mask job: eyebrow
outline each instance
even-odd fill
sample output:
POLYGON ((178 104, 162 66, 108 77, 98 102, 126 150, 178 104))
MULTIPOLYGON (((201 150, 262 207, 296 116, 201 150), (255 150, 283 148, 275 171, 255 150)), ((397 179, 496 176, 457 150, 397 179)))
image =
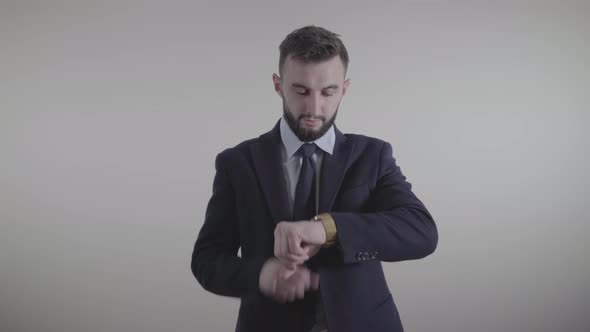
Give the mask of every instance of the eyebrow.
MULTIPOLYGON (((302 84, 298 83, 292 83, 292 85, 290 86, 297 88, 303 88, 309 90, 309 88, 302 84)), ((332 84, 330 85, 325 87, 320 90, 331 89, 337 89, 340 87, 336 84, 332 84)))

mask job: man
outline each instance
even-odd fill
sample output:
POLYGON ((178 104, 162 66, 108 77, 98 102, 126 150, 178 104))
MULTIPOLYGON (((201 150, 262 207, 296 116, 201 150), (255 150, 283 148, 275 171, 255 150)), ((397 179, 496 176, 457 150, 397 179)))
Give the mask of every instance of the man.
POLYGON ((270 132, 226 150, 217 156, 213 192, 206 211, 205 220, 196 242, 192 258, 192 271, 201 285, 212 293, 241 298, 236 331, 315 331, 345 332, 350 331, 403 331, 399 316, 386 282, 381 263, 423 258, 436 249, 438 238, 436 226, 429 212, 414 194, 392 155, 390 143, 365 136, 341 133, 334 125, 340 102, 349 87, 349 80, 345 78, 349 60, 347 51, 338 35, 319 27, 308 26, 291 32, 280 45, 279 74, 273 74, 274 88, 283 101, 283 116, 270 132))

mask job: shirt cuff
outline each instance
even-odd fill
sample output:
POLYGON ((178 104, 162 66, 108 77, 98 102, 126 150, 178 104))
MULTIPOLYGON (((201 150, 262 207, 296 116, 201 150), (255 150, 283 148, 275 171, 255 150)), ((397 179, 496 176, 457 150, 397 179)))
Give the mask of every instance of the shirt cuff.
POLYGON ((326 234, 326 241, 322 247, 327 248, 332 246, 336 243, 337 239, 337 232, 336 225, 332 216, 328 213, 323 213, 316 216, 311 220, 315 221, 319 221, 323 224, 326 234))

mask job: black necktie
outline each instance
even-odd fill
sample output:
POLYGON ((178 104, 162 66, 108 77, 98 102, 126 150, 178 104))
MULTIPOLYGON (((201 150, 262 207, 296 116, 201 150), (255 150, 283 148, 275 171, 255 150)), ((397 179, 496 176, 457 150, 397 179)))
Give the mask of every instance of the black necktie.
POLYGON ((312 156, 317 147, 314 143, 309 144, 303 144, 298 151, 302 158, 301 168, 296 188, 293 209, 293 220, 295 221, 311 219, 315 214, 315 168, 312 156))
MULTIPOLYGON (((314 163, 312 157, 317 148, 316 144, 312 143, 310 144, 304 144, 299 148, 298 152, 301 157, 301 167, 295 193, 293 208, 293 221, 305 220, 309 220, 315 215, 316 191, 316 177, 314 163)), ((314 325, 316 321, 316 307, 318 300, 319 293, 315 292, 307 292, 303 301, 303 318, 305 331, 309 331, 314 325)))

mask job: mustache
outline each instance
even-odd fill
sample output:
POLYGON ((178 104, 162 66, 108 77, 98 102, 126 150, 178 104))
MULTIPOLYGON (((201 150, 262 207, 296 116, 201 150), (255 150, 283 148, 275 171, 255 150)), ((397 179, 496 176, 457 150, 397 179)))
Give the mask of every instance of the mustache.
POLYGON ((298 120, 309 119, 318 119, 324 121, 326 120, 325 117, 321 116, 317 116, 309 115, 304 114, 299 116, 298 120))

